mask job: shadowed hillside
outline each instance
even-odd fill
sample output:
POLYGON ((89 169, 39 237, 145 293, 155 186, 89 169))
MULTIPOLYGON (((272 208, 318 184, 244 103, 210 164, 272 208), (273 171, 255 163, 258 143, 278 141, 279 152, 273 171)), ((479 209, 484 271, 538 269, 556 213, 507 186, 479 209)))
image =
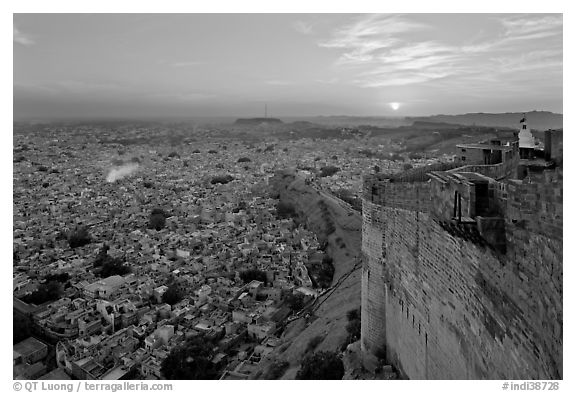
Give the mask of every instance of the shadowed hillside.
MULTIPOLYGON (((320 242, 327 241, 326 252, 332 256, 335 269, 331 289, 319 297, 311 308, 311 316, 307 318, 303 315, 288 325, 282 337, 282 342, 268 358, 278 361, 288 361, 290 365, 282 379, 294 379, 302 358, 307 353, 310 340, 319 336, 322 340, 313 351, 339 351, 345 343, 348 334, 346 330, 347 320, 346 313, 360 307, 361 295, 359 254, 361 246, 361 216, 342 201, 317 190, 287 170, 278 172, 270 181, 270 186, 282 202, 292 205, 299 217, 300 222, 316 233, 320 242)), ((267 378, 271 360, 263 360, 261 372, 257 378, 267 378)))

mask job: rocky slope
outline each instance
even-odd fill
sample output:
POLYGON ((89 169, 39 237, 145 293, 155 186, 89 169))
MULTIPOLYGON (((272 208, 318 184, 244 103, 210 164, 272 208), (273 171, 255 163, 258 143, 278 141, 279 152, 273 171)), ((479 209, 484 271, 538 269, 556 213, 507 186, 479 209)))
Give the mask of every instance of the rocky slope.
POLYGON ((361 236, 362 220, 360 214, 341 201, 326 193, 319 191, 299 178, 290 170, 277 172, 270 182, 271 188, 281 201, 292 204, 305 226, 316 233, 320 242, 327 241, 328 245, 326 252, 332 256, 335 269, 332 284, 333 289, 328 291, 316 300, 309 317, 302 316, 289 324, 281 338, 282 342, 268 358, 263 360, 261 370, 257 374, 257 378, 267 378, 268 369, 273 361, 286 361, 291 364, 281 379, 294 379, 302 358, 307 352, 307 347, 310 340, 318 336, 324 337, 315 350, 339 351, 347 338, 346 326, 348 322, 346 315, 348 311, 359 308, 361 299, 360 262, 361 236))

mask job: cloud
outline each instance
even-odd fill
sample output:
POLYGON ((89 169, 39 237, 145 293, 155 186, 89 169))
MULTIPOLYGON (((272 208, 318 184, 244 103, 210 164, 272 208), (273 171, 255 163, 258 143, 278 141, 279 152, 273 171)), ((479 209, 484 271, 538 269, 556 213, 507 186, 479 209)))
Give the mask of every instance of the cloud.
POLYGON ((18 29, 15 25, 13 28, 13 41, 16 43, 26 46, 30 46, 35 44, 35 41, 34 41, 29 37, 20 31, 18 29))
POLYGON ((537 14, 528 14, 526 15, 510 15, 493 17, 492 19, 496 21, 500 28, 499 34, 492 38, 484 37, 484 40, 474 44, 469 45, 465 45, 461 48, 469 53, 478 52, 501 51, 499 52, 509 51, 520 52, 526 50, 532 50, 536 47, 542 49, 551 47, 562 48, 562 14, 541 15, 537 14))
POLYGON ((350 48, 362 53, 369 53, 381 49, 387 48, 398 43, 401 38, 393 36, 405 33, 408 33, 429 28, 429 26, 413 21, 402 15, 392 15, 377 14, 359 17, 356 21, 335 31, 331 39, 320 42, 320 47, 333 48, 350 48))
POLYGON ((505 29, 505 35, 507 39, 511 41, 526 40, 532 40, 562 35, 562 28, 563 22, 561 14, 539 15, 511 15, 500 18, 500 22, 505 29))
POLYGON ((312 24, 299 20, 292 24, 292 27, 299 33, 304 35, 308 35, 313 34, 313 31, 312 24))
POLYGON ((476 35, 473 42, 455 39, 431 39, 431 32, 447 29, 441 23, 423 23, 415 20, 409 15, 364 15, 346 25, 334 30, 328 39, 318 42, 318 46, 341 51, 334 65, 338 71, 353 75, 349 80, 354 85, 371 88, 429 83, 441 83, 447 79, 455 79, 465 89, 467 80, 474 86, 480 87, 482 83, 498 84, 498 80, 514 73, 528 74, 545 69, 555 75, 562 72, 562 15, 510 15, 494 17, 497 28, 489 34, 476 35))

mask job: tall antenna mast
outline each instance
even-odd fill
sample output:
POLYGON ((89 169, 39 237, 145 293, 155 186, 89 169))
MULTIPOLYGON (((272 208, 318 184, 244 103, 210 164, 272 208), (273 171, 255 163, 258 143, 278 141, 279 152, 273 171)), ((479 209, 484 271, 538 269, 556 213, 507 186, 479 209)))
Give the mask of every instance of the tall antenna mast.
POLYGON ((267 103, 265 103, 265 118, 267 118, 267 103))

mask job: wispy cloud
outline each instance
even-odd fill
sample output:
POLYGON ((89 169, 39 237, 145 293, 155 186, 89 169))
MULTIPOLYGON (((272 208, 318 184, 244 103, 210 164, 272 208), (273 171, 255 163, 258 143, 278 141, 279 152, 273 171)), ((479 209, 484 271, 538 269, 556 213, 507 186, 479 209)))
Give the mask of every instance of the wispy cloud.
POLYGON ((13 41, 16 43, 26 46, 30 46, 35 44, 35 41, 33 40, 28 36, 23 33, 15 26, 13 28, 13 41))
POLYGON ((292 24, 292 27, 299 33, 305 35, 309 35, 313 33, 313 28, 312 24, 301 20, 298 20, 292 24))
POLYGON ((338 69, 353 73, 351 83, 363 87, 374 87, 397 86, 425 83, 450 78, 459 78, 460 82, 469 80, 474 83, 480 80, 487 82, 496 80, 492 75, 533 71, 537 69, 553 69, 562 71, 562 20, 560 15, 510 15, 495 17, 500 29, 492 34, 477 35, 475 42, 435 40, 428 39, 428 31, 432 32, 439 26, 414 20, 410 15, 368 15, 359 18, 347 25, 333 31, 329 39, 319 42, 319 46, 342 51, 335 64, 338 69))
POLYGON ((500 22, 505 29, 505 35, 508 40, 516 41, 521 40, 532 40, 562 35, 562 29, 563 21, 561 15, 534 15, 528 14, 526 15, 511 15, 500 18, 500 22))

